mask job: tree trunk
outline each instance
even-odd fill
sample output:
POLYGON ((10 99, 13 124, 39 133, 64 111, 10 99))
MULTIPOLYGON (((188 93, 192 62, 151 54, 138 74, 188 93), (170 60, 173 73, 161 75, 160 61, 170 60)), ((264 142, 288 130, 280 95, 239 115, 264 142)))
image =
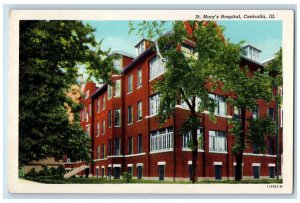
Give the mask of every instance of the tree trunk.
POLYGON ((192 152, 192 183, 196 183, 197 181, 197 167, 198 151, 198 145, 197 134, 197 130, 198 129, 194 130, 193 129, 192 134, 193 147, 192 152))
POLYGON ((242 179, 242 171, 243 153, 245 145, 246 126, 246 107, 242 107, 241 110, 241 120, 242 118, 241 128, 242 130, 240 136, 240 145, 241 143, 240 150, 235 154, 236 162, 235 179, 235 181, 241 181, 242 179))

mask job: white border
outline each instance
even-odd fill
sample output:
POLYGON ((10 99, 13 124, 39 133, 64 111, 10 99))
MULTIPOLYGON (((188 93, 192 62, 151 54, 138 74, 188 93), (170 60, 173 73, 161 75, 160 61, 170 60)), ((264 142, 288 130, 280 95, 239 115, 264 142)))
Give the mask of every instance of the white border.
POLYGON ((284 163, 282 167, 283 188, 266 188, 266 184, 246 184, 237 186, 233 184, 219 184, 213 185, 199 184, 193 185, 193 184, 181 186, 180 184, 159 184, 154 187, 150 185, 133 184, 123 185, 119 187, 107 184, 103 185, 57 185, 53 186, 48 184, 27 184, 21 183, 16 174, 18 174, 18 154, 16 150, 18 149, 18 128, 14 127, 18 125, 18 80, 14 80, 18 75, 18 55, 19 45, 17 40, 19 31, 18 20, 43 19, 56 19, 65 20, 69 19, 78 20, 118 20, 122 19, 141 20, 179 20, 183 19, 190 20, 194 20, 195 15, 204 12, 208 14, 214 14, 218 13, 229 14, 247 13, 252 14, 259 13, 268 15, 271 12, 275 14, 277 20, 283 20, 283 73, 284 81, 293 80, 293 64, 294 56, 293 43, 294 35, 293 11, 281 10, 268 11, 264 10, 207 10, 203 11, 197 10, 162 10, 156 11, 152 10, 122 10, 118 11, 114 10, 101 10, 101 12, 94 10, 73 11, 53 10, 15 10, 9 12, 9 69, 8 73, 9 77, 8 90, 9 93, 8 120, 9 125, 8 130, 8 138, 9 142, 8 149, 9 154, 8 167, 9 167, 8 186, 9 192, 36 193, 108 193, 113 194, 118 193, 122 194, 135 193, 150 193, 189 194, 201 193, 222 194, 234 193, 245 194, 287 194, 292 192, 293 170, 293 132, 293 118, 294 114, 293 103, 293 82, 285 82, 284 85, 285 94, 283 100, 283 104, 285 108, 285 116, 283 124, 284 128, 284 135, 290 135, 284 137, 283 157, 284 163), (290 94, 286 93, 290 90, 290 94))

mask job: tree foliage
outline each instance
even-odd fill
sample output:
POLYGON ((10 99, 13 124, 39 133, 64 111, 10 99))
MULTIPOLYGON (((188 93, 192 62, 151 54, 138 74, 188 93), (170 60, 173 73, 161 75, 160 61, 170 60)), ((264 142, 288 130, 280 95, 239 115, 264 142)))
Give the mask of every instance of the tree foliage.
POLYGON ((91 26, 85 25, 80 21, 20 21, 20 28, 19 39, 20 43, 19 52, 20 67, 19 72, 19 160, 20 166, 34 160, 39 160, 48 157, 53 157, 60 160, 65 153, 75 161, 80 159, 85 160, 90 160, 90 139, 83 131, 79 124, 79 119, 78 112, 81 108, 80 104, 76 104, 66 96, 71 85, 76 83, 79 66, 84 64, 88 73, 104 80, 108 80, 112 67, 113 56, 107 56, 108 52, 102 51, 93 34, 94 30, 91 26), (63 104, 68 103, 75 115, 75 119, 73 123, 68 122, 67 111, 63 104))

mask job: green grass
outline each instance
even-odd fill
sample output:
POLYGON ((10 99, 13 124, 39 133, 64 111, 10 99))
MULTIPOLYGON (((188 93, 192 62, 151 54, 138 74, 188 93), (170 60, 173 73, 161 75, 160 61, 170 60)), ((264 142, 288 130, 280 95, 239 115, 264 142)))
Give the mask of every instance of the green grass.
MULTIPOLYGON (((96 177, 88 178, 74 178, 66 179, 55 177, 51 177, 47 177, 25 178, 25 179, 36 182, 51 184, 191 184, 191 182, 183 181, 175 181, 177 182, 170 181, 148 180, 144 180, 132 179, 129 183, 125 180, 123 179, 109 180, 106 178, 94 178, 96 177)), ((259 179, 255 180, 244 180, 237 182, 233 180, 213 181, 200 181, 196 184, 281 184, 283 180, 269 179, 259 179)))

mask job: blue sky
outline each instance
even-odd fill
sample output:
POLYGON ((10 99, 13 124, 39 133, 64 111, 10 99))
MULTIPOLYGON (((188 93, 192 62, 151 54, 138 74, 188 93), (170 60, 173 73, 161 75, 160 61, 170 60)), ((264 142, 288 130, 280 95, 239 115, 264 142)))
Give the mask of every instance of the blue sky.
MULTIPOLYGON (((218 21, 217 23, 225 27, 225 38, 229 38, 231 42, 235 42, 236 43, 243 40, 247 43, 251 44, 257 47, 263 51, 261 54, 260 59, 261 62, 271 58, 279 49, 282 45, 282 21, 235 21, 231 21, 218 21)), ((111 48, 113 50, 121 50, 135 55, 135 50, 134 46, 141 38, 133 33, 130 35, 128 35, 129 28, 128 21, 84 21, 85 23, 89 23, 92 27, 96 28, 95 36, 99 40, 103 39, 102 46, 105 49, 111 48)))

